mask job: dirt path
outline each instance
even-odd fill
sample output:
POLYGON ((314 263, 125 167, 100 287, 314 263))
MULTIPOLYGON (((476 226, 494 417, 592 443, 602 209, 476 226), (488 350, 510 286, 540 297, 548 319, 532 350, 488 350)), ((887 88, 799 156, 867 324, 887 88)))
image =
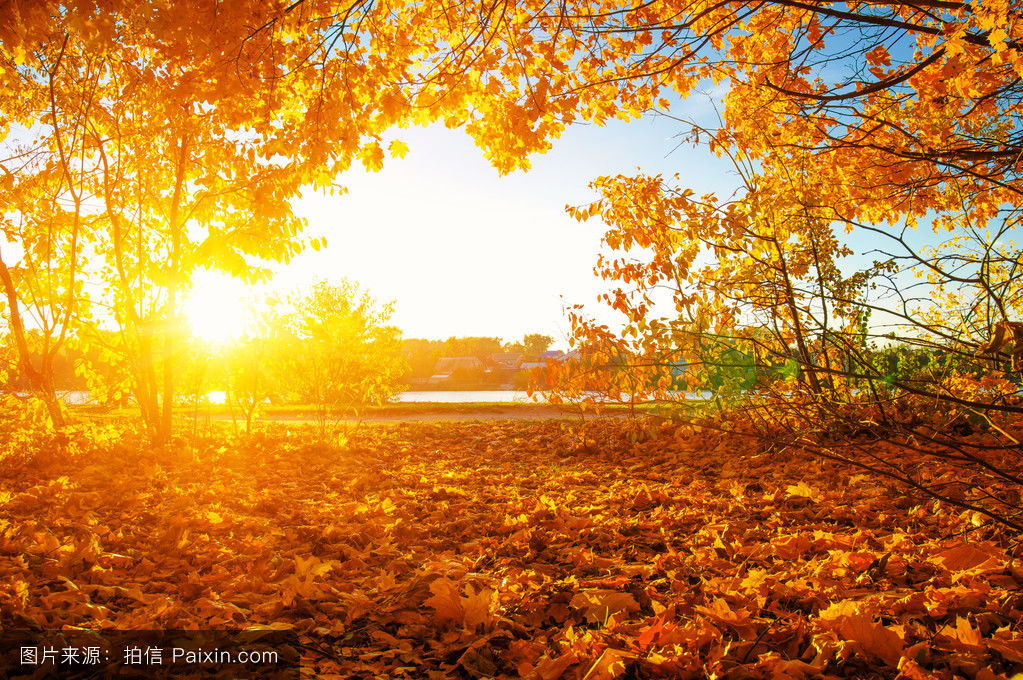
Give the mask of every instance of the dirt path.
MULTIPOLYGON (((506 420, 529 421, 586 417, 590 418, 597 417, 591 412, 581 413, 578 407, 538 404, 536 405, 502 405, 468 406, 463 409, 416 407, 391 413, 364 415, 360 420, 367 423, 441 422, 495 421, 506 420)), ((256 422, 299 423, 313 423, 318 422, 315 417, 308 414, 287 415, 279 414, 266 414, 256 422)), ((199 420, 231 421, 231 416, 227 414, 219 414, 208 416, 200 414, 199 420)), ((628 414, 619 412, 603 416, 620 417, 628 414)), ((356 422, 356 418, 344 418, 339 422, 356 422)))

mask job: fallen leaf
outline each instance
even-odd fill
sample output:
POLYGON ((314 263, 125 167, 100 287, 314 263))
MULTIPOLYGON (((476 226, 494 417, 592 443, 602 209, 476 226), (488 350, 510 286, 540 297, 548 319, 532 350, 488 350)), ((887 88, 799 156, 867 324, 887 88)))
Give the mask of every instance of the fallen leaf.
POLYGON ((640 610, 640 605, 631 594, 612 590, 593 589, 581 591, 574 596, 570 603, 573 608, 581 610, 588 621, 598 623, 603 623, 612 616, 621 612, 632 613, 640 610))

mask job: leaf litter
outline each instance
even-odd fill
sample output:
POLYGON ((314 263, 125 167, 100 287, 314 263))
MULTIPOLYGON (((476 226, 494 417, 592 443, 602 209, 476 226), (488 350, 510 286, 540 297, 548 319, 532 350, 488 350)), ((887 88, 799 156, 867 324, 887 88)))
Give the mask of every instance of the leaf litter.
POLYGON ((0 624, 5 628, 217 629, 270 627, 294 631, 303 645, 303 673, 321 678, 528 678, 536 680, 610 680, 614 678, 1018 678, 1023 670, 1023 573, 1018 542, 957 509, 908 496, 887 481, 794 451, 769 451, 735 435, 670 424, 648 432, 624 422, 549 422, 419 423, 360 428, 344 444, 324 445, 308 431, 280 428, 240 439, 213 438, 146 453, 130 435, 115 436, 60 462, 6 467, 0 480, 0 624))

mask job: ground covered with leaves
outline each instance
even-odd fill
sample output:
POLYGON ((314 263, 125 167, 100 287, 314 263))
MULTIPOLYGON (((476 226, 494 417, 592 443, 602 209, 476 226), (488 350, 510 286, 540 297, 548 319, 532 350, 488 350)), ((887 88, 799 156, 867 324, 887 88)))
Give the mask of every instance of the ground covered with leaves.
POLYGON ((343 442, 319 443, 311 431, 281 429, 241 439, 183 440, 161 451, 144 451, 126 434, 95 435, 87 444, 9 435, 0 488, 0 628, 282 628, 295 632, 302 644, 303 674, 326 678, 512 678, 600 680, 615 678, 1010 678, 1023 671, 1023 577, 1017 544, 965 513, 911 497, 881 480, 791 451, 771 450, 739 436, 670 424, 647 432, 625 422, 545 422, 363 426, 343 442))

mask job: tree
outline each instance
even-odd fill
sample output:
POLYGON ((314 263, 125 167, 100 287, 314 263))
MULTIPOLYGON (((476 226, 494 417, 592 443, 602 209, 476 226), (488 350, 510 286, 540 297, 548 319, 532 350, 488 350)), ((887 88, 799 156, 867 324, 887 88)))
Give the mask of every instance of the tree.
POLYGON ((22 139, 22 134, 10 134, 7 145, 11 154, 0 168, 5 173, 0 184, 0 228, 8 245, 13 243, 17 258, 12 261, 9 247, 0 252, 0 284, 6 304, 5 313, 7 325, 17 351, 20 372, 45 405, 51 424, 58 429, 65 425, 65 417, 54 385, 54 363, 90 309, 82 287, 85 244, 95 221, 84 209, 85 193, 81 176, 86 163, 87 148, 74 112, 62 110, 54 97, 64 53, 37 56, 36 91, 18 92, 10 101, 1 100, 6 115, 23 122, 35 114, 48 122, 49 144, 45 150, 22 139), (43 89, 49 96, 40 96, 43 89))
POLYGON ((539 355, 545 353, 553 342, 553 338, 543 334, 534 333, 524 335, 521 341, 507 344, 504 349, 508 351, 520 352, 527 355, 539 355))
MULTIPOLYGON (((285 259, 301 248, 301 226, 286 203, 306 182, 322 188, 355 160, 375 169, 384 161, 384 131, 396 125, 443 119, 450 126, 464 125, 500 171, 528 166, 528 153, 545 150, 572 121, 636 117, 712 82, 728 85, 719 130, 691 128, 695 138, 754 163, 759 178, 738 212, 789 234, 810 223, 816 236, 788 254, 801 266, 808 251, 818 272, 832 270, 827 232, 835 222, 890 238, 896 251, 903 243, 900 230, 936 213, 938 229, 978 233, 999 222, 1011 231, 1019 201, 1021 26, 1018 2, 840 4, 819 1, 614 3, 580 0, 554 5, 532 1, 485 10, 432 3, 340 3, 329 1, 150 4, 113 1, 92 7, 56 1, 3 6, 0 99, 5 127, 16 122, 40 135, 30 147, 43 168, 55 168, 41 191, 51 203, 101 205, 86 229, 82 211, 16 207, 36 234, 59 213, 103 260, 104 300, 119 322, 139 404, 154 440, 169 434, 176 365, 181 360, 179 300, 194 267, 207 265, 251 277, 259 274, 254 258, 285 259), (773 205, 791 189, 799 192, 799 204, 773 205), (853 75, 835 85, 838 67, 853 75)), ((802 338, 801 320, 825 312, 800 308, 794 284, 803 273, 798 266, 779 273, 769 288, 804 369, 797 374, 818 395, 831 388, 829 346, 836 335, 802 338)), ((995 257, 960 263, 975 270, 967 283, 983 293, 967 310, 991 309, 1007 317, 1013 307, 998 303, 1014 292, 1010 252, 1002 248, 995 257)), ((984 335, 988 325, 1009 318, 967 315, 925 325, 943 338, 984 335)), ((13 152, 3 166, 24 196, 37 172, 16 166, 13 152)), ((903 255, 920 268, 956 263, 944 255, 911 250, 903 255)), ((615 188, 659 201, 642 176, 615 188)), ((938 268, 950 296, 962 282, 952 268, 938 268)), ((7 294, 24 295, 13 278, 7 294)), ((64 248, 63 263, 72 260, 76 248, 64 248)), ((406 150, 400 142, 388 146, 395 156, 406 150)))
POLYGON ((606 384, 621 390, 627 376, 644 397, 670 398, 674 363, 680 358, 687 366, 688 388, 709 387, 732 398, 726 419, 775 444, 795 447, 896 479, 908 488, 1019 531, 1019 479, 1013 458, 1020 452, 1015 385, 995 375, 978 377, 966 335, 984 307, 1003 317, 1018 304, 1019 280, 1013 271, 1011 246, 1001 229, 994 239, 978 230, 960 230, 950 244, 915 252, 907 243, 905 252, 848 275, 837 264, 852 251, 840 245, 833 226, 821 217, 819 197, 828 193, 810 173, 784 168, 777 155, 757 158, 757 173, 736 157, 736 166, 746 180, 745 190, 730 202, 677 189, 659 178, 601 178, 597 183, 604 197, 597 204, 573 211, 582 219, 597 214, 611 227, 603 240, 616 254, 598 261, 598 273, 619 286, 603 298, 626 318, 619 336, 576 315, 576 335, 591 345, 611 347, 601 357, 626 357, 629 370, 605 362, 606 384), (883 353, 877 331, 866 325, 871 312, 882 309, 871 292, 878 284, 887 286, 900 304, 884 311, 901 322, 904 344, 916 353, 883 353), (900 450, 958 465, 962 476, 950 485, 923 480, 900 450), (900 271, 925 270, 930 278, 912 297, 900 271), (962 441, 962 434, 988 429, 989 437, 978 442, 962 441))
POLYGON ((391 304, 381 305, 354 283, 343 279, 338 285, 319 281, 309 293, 292 299, 292 310, 289 315, 292 337, 285 346, 291 357, 286 369, 300 400, 317 405, 322 433, 328 417, 340 415, 346 411, 356 414, 366 405, 384 403, 399 390, 398 380, 406 369, 400 350, 400 330, 387 324, 394 310, 391 304))
MULTIPOLYGON (((285 261, 303 248, 302 225, 287 203, 304 186, 330 188, 337 173, 357 161, 374 170, 384 162, 383 132, 399 123, 424 123, 465 106, 459 83, 429 75, 451 49, 433 22, 417 22, 415 5, 377 10, 372 3, 341 4, 326 0, 286 3, 251 0, 229 3, 108 2, 86 5, 47 0, 36 3, 7 3, 0 11, 0 132, 5 138, 3 214, 16 216, 23 228, 4 227, 5 236, 20 245, 28 258, 15 277, 12 263, 0 266, 0 277, 8 303, 8 322, 16 339, 23 335, 22 311, 27 303, 62 309, 42 322, 47 343, 39 366, 32 366, 25 343, 18 341, 23 367, 50 405, 55 425, 61 420, 47 375, 49 356, 67 338, 67 330, 80 305, 82 250, 92 255, 91 269, 101 285, 101 299, 121 331, 117 347, 132 373, 132 388, 152 439, 163 442, 170 433, 177 366, 187 358, 182 341, 181 300, 196 267, 208 267, 251 279, 266 274, 259 261, 285 261), (48 287, 33 303, 26 299, 28 277, 29 272, 48 287), (11 132, 14 124, 29 132, 26 144, 11 132), (45 259, 33 260, 35 245, 45 241, 45 259), (60 282, 46 272, 61 272, 60 282)), ((404 155, 406 146, 394 139, 387 147, 392 155, 404 155)))
POLYGON ((288 344, 294 337, 289 329, 289 322, 280 312, 283 303, 273 298, 262 312, 255 317, 248 333, 228 347, 226 355, 228 398, 243 409, 247 432, 251 432, 252 421, 262 404, 285 391, 292 365, 291 356, 295 349, 288 344))
POLYGON ((232 344, 228 350, 227 357, 228 399, 241 407, 244 416, 246 432, 251 432, 253 419, 261 405, 276 393, 278 384, 272 365, 271 350, 264 337, 243 337, 232 344))
MULTIPOLYGON (((640 7, 625 3, 578 0, 557 5, 535 2, 517 6, 514 15, 464 13, 465 30, 491 39, 470 45, 473 69, 487 92, 468 128, 501 169, 522 164, 521 155, 546 145, 576 118, 600 123, 613 118, 629 119, 657 107, 668 108, 668 96, 691 96, 709 83, 726 86, 722 129, 701 136, 717 148, 742 148, 757 156, 771 147, 798 159, 812 153, 816 168, 832 179, 843 200, 831 207, 848 217, 882 221, 898 214, 920 219, 929 209, 956 203, 946 188, 1017 202, 1021 73, 1020 3, 1008 1, 844 4, 819 1, 771 0, 755 3, 696 0, 646 2, 640 7)), ((981 210, 991 212, 1000 200, 981 210)))
POLYGON ((425 381, 432 375, 438 359, 443 356, 443 341, 418 338, 403 338, 402 343, 402 354, 409 369, 405 379, 412 381, 425 381))
MULTIPOLYGON (((1019 454, 1021 440, 1006 429, 1023 408, 1013 397, 1014 383, 995 372, 978 375, 965 359, 988 340, 992 327, 1018 318, 1021 287, 1018 247, 1013 242, 1023 204, 1019 172, 1023 148, 1023 4, 998 0, 975 2, 879 3, 658 1, 636 4, 579 1, 517 5, 515 13, 464 17, 491 41, 476 49, 471 64, 488 89, 467 127, 500 170, 524 166, 523 153, 545 146, 576 118, 598 123, 670 107, 670 97, 689 97, 706 85, 724 86, 720 127, 714 130, 680 121, 690 138, 741 162, 744 187, 734 199, 700 198, 662 178, 622 177, 597 180, 602 199, 575 212, 580 219, 600 215, 611 227, 605 242, 620 253, 597 264, 614 287, 604 300, 624 314, 624 334, 584 322, 581 339, 599 351, 586 359, 620 369, 624 360, 634 369, 632 384, 653 393, 671 384, 670 367, 687 363, 687 379, 699 377, 701 342, 736 343, 762 376, 771 366, 781 367, 765 387, 768 403, 750 403, 745 423, 758 416, 771 436, 842 458, 819 442, 850 432, 884 433, 910 447, 920 440, 969 469, 963 476, 1008 485, 1010 493, 986 498, 982 482, 958 498, 935 485, 925 491, 1017 529, 1019 479, 991 450, 1019 454), (882 373, 875 358, 888 336, 942 356, 948 371, 922 383, 920 371, 882 373), (850 272, 840 233, 842 228, 867 234, 880 251, 875 262, 850 272), (953 436, 964 428, 987 427, 1000 442, 990 450, 965 446, 953 436), (931 228, 930 242, 911 238, 921 223, 931 228)), ((880 468, 913 488, 921 486, 893 455, 880 468)))
POLYGON ((442 349, 444 357, 476 357, 482 359, 492 354, 502 351, 503 343, 499 337, 467 336, 465 337, 451 337, 444 341, 442 349))
MULTIPOLYGON (((121 329, 120 348, 131 362, 135 394, 150 432, 157 440, 169 434, 175 363, 180 360, 179 299, 193 268, 204 263, 236 273, 252 273, 242 254, 283 260, 300 246, 294 237, 301 226, 281 200, 298 187, 295 163, 288 161, 288 145, 271 123, 282 102, 271 96, 271 85, 254 77, 254 63, 235 53, 243 38, 238 17, 180 5, 155 13, 133 3, 67 8, 57 3, 41 3, 22 13, 16 3, 8 6, 0 91, 6 120, 17 122, 38 136, 20 156, 36 159, 34 164, 5 165, 12 185, 7 209, 21 218, 23 229, 6 234, 22 246, 26 270, 39 269, 28 256, 44 234, 62 234, 61 247, 47 246, 48 260, 67 272, 61 288, 52 280, 38 283, 49 299, 59 295, 64 317, 56 345, 64 339, 68 321, 80 300, 76 295, 82 245, 102 254, 103 298, 121 329), (29 203, 31 182, 40 181, 48 202, 29 203), (182 32, 176 28, 193 22, 209 25, 210 31, 182 32), (256 151, 269 154, 277 147, 273 162, 257 160, 256 151), (53 206, 70 200, 73 210, 57 211, 53 206), (82 202, 93 204, 87 220, 82 215, 82 202)), ((10 301, 11 327, 19 334, 18 309, 26 293, 15 290, 4 266, 1 272, 10 301)), ((55 332, 44 318, 42 324, 47 337, 55 332)), ((59 413, 50 414, 59 426, 59 413)))
MULTIPOLYGON (((599 123, 669 107, 668 95, 688 97, 710 82, 727 86, 718 130, 682 123, 684 132, 756 170, 743 175, 748 191, 734 206, 730 229, 666 245, 660 263, 688 278, 689 272, 667 260, 673 250, 692 263, 691 248, 731 248, 752 225, 757 246, 743 252, 753 258, 767 256, 768 285, 760 288, 749 267, 733 276, 724 295, 696 296, 684 306, 715 328, 735 311, 720 302, 739 289, 742 276, 763 307, 779 312, 778 361, 793 350, 803 370, 788 373, 819 395, 837 386, 834 371, 853 365, 872 376, 858 326, 878 300, 865 297, 865 289, 898 278, 889 291, 914 343, 938 343, 948 352, 965 353, 984 341, 992 324, 1011 320, 1019 273, 1008 237, 1019 223, 1023 53, 1019 2, 876 3, 857 5, 782 0, 754 3, 696 1, 678 3, 652 2, 640 6, 579 1, 560 5, 528 5, 505 23, 481 19, 478 30, 515 55, 515 63, 490 54, 473 62, 481 74, 501 72, 468 128, 502 170, 522 163, 517 152, 545 144, 577 117, 599 123), (879 263, 853 275, 841 274, 835 225, 869 233, 887 248, 879 263), (899 272, 927 272, 933 304, 926 309, 901 293, 899 272), (926 219, 937 236, 952 236, 937 250, 911 244, 904 235, 926 219), (804 229, 814 237, 790 242, 786 239, 804 229), (836 84, 838 71, 852 74, 836 84)), ((589 206, 589 217, 629 194, 637 215, 620 214, 619 242, 626 245, 646 227, 637 223, 687 188, 641 176, 602 180, 606 201, 589 206)), ((631 323, 649 316, 650 303, 637 301, 631 323)), ((631 284, 633 272, 620 260, 616 279, 631 284)), ((665 335, 662 353, 680 345, 665 335)))

